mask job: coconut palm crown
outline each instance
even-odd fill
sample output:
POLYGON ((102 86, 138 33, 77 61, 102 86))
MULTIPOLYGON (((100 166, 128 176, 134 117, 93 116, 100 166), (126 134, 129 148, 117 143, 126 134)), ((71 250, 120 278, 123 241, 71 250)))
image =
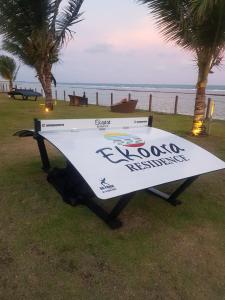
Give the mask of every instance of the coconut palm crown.
POLYGON ((206 133, 205 120, 205 97, 206 99, 205 91, 207 86, 208 76, 211 73, 214 66, 219 66, 223 57, 225 46, 225 0, 137 0, 142 4, 146 4, 156 20, 156 23, 160 31, 167 41, 174 41, 177 45, 194 53, 196 62, 198 69, 198 76, 195 107, 192 131, 193 135, 203 135, 206 133))
POLYGON ((69 0, 65 1, 61 0, 0 0, 0 33, 3 39, 2 45, 3 49, 15 55, 24 63, 34 68, 36 72, 44 91, 46 100, 46 108, 53 109, 51 84, 52 74, 52 65, 59 60, 60 51, 66 42, 72 37, 74 33, 70 28, 75 24, 81 21, 79 11, 84 0, 69 0), (67 5, 63 5, 66 1, 67 5))
POLYGON ((10 57, 5 55, 1 55, 0 58, 0 74, 2 78, 9 81, 9 90, 11 91, 13 87, 13 82, 16 78, 19 69, 19 65, 17 68, 17 65, 14 59, 10 57))

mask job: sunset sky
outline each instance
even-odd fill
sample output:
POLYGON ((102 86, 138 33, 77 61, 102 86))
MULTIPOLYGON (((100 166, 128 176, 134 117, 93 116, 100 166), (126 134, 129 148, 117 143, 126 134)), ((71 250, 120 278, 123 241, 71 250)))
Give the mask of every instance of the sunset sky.
MULTIPOLYGON (((134 0, 85 0, 82 8, 84 20, 73 27, 76 33, 74 38, 62 52, 61 60, 54 68, 54 74, 59 82, 79 82, 102 83, 143 83, 174 84, 178 83, 183 84, 195 84, 197 76, 197 71, 193 56, 189 53, 179 48, 172 43, 167 44, 163 40, 145 6, 138 5, 134 0)), ((225 84, 225 70, 223 66, 222 68, 216 70, 215 74, 210 75, 209 84, 225 84)), ((18 76, 18 80, 24 80, 35 81, 34 73, 29 68, 22 66, 18 76)))

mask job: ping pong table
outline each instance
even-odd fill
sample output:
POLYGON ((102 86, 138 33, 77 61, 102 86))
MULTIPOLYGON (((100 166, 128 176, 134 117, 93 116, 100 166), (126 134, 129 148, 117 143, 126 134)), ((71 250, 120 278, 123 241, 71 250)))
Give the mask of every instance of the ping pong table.
POLYGON ((152 117, 147 118, 123 118, 101 119, 88 119, 34 120, 34 130, 23 130, 16 133, 19 137, 33 136, 37 143, 42 163, 42 168, 48 175, 48 180, 62 196, 65 201, 73 205, 84 204, 113 229, 119 227, 123 224, 118 217, 121 212, 127 205, 137 191, 143 190, 159 197, 174 206, 182 204, 178 198, 200 175, 225 168, 225 162, 202 148, 183 138, 163 130, 152 127, 152 117), (45 143, 47 141, 59 150, 66 160, 66 167, 62 169, 52 168, 45 143), (158 185, 179 181, 179 186, 169 195, 157 189, 158 185), (109 213, 95 198, 103 202, 115 197, 118 201, 109 213))

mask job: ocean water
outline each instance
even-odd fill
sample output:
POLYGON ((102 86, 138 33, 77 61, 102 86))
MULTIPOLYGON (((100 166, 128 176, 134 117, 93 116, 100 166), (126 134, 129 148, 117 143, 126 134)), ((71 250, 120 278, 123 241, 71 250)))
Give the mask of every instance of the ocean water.
MULTIPOLYGON (((96 94, 98 91, 99 105, 110 106, 111 104, 111 94, 113 94, 113 103, 119 102, 122 98, 128 98, 129 93, 131 98, 132 99, 138 99, 138 104, 136 108, 148 110, 150 93, 152 96, 152 110, 160 112, 173 113, 174 109, 174 102, 177 95, 179 99, 178 106, 178 113, 180 114, 193 115, 195 99, 195 85, 185 85, 153 84, 121 84, 113 83, 109 84, 101 83, 58 83, 56 88, 53 86, 53 96, 60 100, 64 100, 64 94, 66 101, 69 101, 69 94, 83 95, 84 91, 90 104, 96 104, 96 94)), ((225 86, 217 85, 209 85, 207 89, 207 97, 212 98, 215 102, 215 111, 213 117, 215 119, 221 119, 225 120, 225 86)), ((16 82, 17 88, 31 88, 41 92, 41 85, 37 82, 16 82)))

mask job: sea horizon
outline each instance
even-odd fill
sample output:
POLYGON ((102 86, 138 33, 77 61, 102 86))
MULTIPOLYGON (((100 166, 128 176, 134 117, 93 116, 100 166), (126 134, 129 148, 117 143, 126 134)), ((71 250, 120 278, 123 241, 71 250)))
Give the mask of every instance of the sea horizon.
MULTIPOLYGON (((149 83, 115 83, 93 82, 62 82, 58 81, 57 84, 56 89, 58 85, 59 86, 70 86, 70 89, 72 86, 77 87, 83 87, 96 89, 97 88, 101 89, 124 90, 139 90, 135 88, 139 88, 141 92, 142 91, 148 91, 148 89, 159 90, 161 89, 182 90, 196 91, 196 86, 193 84, 181 84, 149 83)), ((220 84, 210 84, 208 85, 207 86, 207 91, 225 91, 225 83, 224 85, 220 84)), ((41 84, 37 81, 29 81, 22 80, 18 81, 15 81, 16 84, 26 84, 30 84, 39 85, 41 84)))

